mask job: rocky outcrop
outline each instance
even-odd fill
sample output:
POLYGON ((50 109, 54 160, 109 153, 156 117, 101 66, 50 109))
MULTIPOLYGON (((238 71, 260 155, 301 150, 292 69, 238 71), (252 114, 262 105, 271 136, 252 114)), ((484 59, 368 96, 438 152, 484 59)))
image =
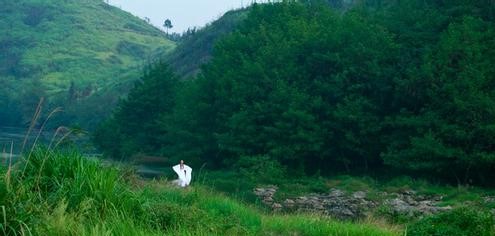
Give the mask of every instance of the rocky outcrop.
POLYGON ((386 199, 383 204, 388 207, 393 213, 410 216, 410 217, 414 216, 429 215, 453 209, 449 206, 443 207, 438 206, 442 199, 442 196, 434 196, 430 197, 419 195, 413 191, 404 191, 401 193, 395 193, 391 195, 395 198, 386 199))
POLYGON ((365 192, 356 192, 351 195, 346 195, 342 190, 334 189, 327 194, 312 194, 291 199, 287 199, 283 202, 286 210, 293 211, 317 212, 333 216, 342 219, 351 219, 365 216, 366 211, 376 206, 374 202, 367 199, 365 192))
POLYGON ((372 199, 368 197, 368 193, 364 191, 359 191, 350 193, 346 193, 338 189, 331 189, 327 194, 313 194, 285 199, 279 202, 274 200, 274 196, 278 189, 276 186, 267 186, 254 189, 254 194, 258 196, 264 204, 270 207, 275 211, 315 212, 331 216, 340 219, 355 219, 362 218, 371 213, 378 207, 384 207, 393 213, 401 214, 411 216, 418 216, 432 214, 452 209, 449 207, 439 207, 438 204, 441 200, 441 196, 427 196, 419 195, 413 191, 406 191, 399 193, 379 193, 379 197, 372 199))
POLYGON ((273 186, 268 186, 261 188, 255 188, 254 190, 254 194, 260 198, 265 205, 272 205, 274 202, 273 198, 275 194, 278 189, 277 187, 272 185, 273 186))

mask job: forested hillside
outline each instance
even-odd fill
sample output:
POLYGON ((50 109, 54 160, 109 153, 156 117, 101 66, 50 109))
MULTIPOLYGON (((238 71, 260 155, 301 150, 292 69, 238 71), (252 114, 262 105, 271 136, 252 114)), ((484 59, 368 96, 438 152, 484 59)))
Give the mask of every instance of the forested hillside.
POLYGON ((41 97, 45 97, 44 106, 53 108, 60 106, 66 111, 58 117, 62 124, 79 124, 89 128, 101 119, 127 90, 133 84, 128 80, 134 80, 141 73, 141 69, 154 54, 166 52, 176 46, 172 42, 166 39, 164 33, 138 18, 98 0, 69 1, 61 0, 22 0, 18 1, 0 0, 0 95, 0 125, 16 126, 23 125, 29 121, 41 97))
POLYGON ((199 71, 201 66, 210 59, 215 43, 224 36, 230 33, 246 18, 247 10, 241 9, 227 12, 222 17, 208 25, 200 29, 191 29, 182 36, 182 41, 173 52, 164 56, 164 60, 174 71, 178 75, 183 78, 194 77, 199 71))
POLYGON ((93 139, 102 150, 113 157, 131 159, 137 153, 158 154, 175 160, 184 159, 197 166, 206 163, 211 167, 248 168, 265 168, 277 175, 326 175, 342 170, 365 172, 401 171, 444 178, 451 182, 489 184, 494 172, 495 121, 495 4, 490 1, 470 1, 466 0, 444 1, 417 0, 405 1, 370 1, 348 6, 345 11, 337 10, 320 1, 303 1, 252 5, 247 16, 234 31, 217 42, 211 59, 194 80, 180 82, 165 63, 157 63, 148 69, 127 100, 123 101, 112 117, 100 126, 93 139))

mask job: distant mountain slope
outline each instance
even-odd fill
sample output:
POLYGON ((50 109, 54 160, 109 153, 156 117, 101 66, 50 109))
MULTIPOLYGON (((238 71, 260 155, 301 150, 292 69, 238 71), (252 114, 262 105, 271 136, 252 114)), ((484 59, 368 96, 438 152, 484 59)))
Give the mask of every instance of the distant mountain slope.
MULTIPOLYGON (((40 96, 48 97, 50 106, 64 106, 67 111, 65 117, 66 121, 77 120, 78 113, 83 113, 73 109, 103 88, 107 90, 112 86, 137 77, 142 67, 152 55, 167 52, 175 47, 174 43, 165 38, 164 33, 131 14, 109 5, 100 0, 80 0, 76 1, 60 0, 0 0, 0 94, 5 95, 0 98, 0 104, 10 108, 0 112, 0 125, 15 125, 19 120, 26 121, 40 96)), ((101 101, 93 98, 92 103, 112 105, 113 101, 101 101)), ((106 99, 118 100, 118 94, 112 94, 116 96, 106 96, 106 99)), ((90 112, 98 113, 98 111, 83 111, 90 112)))
POLYGON ((212 52, 215 42, 222 37, 231 32, 237 27, 239 23, 247 17, 248 9, 241 9, 227 12, 222 17, 203 28, 197 31, 194 31, 187 35, 183 42, 171 53, 165 57, 166 62, 174 69, 177 74, 184 78, 192 76, 196 74, 200 68, 201 65, 208 61, 212 52))

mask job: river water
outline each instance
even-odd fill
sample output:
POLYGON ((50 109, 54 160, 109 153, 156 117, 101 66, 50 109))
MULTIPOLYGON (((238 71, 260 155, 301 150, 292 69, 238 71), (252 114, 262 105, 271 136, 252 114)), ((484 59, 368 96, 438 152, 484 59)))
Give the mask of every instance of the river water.
MULTIPOLYGON (((19 155, 23 151, 29 150, 34 144, 39 145, 43 145, 48 146, 51 142, 53 146, 61 140, 62 136, 68 132, 59 132, 54 138, 55 130, 41 130, 34 128, 28 133, 28 128, 10 127, 0 127, 0 152, 5 154, 6 153, 10 155, 11 149, 10 151, 12 145, 12 155, 19 155), (24 144, 24 150, 23 149, 24 144)), ((75 144, 79 147, 88 147, 86 145, 89 141, 89 137, 82 136, 68 135, 64 140, 75 144)), ((88 149, 83 151, 86 152, 91 149, 88 149)))
POLYGON ((14 127, 0 127, 0 157, 2 158, 2 162, 5 163, 5 159, 13 156, 15 160, 22 151, 22 147, 26 138, 26 143, 25 148, 31 147, 34 143, 37 136, 40 143, 46 143, 50 134, 47 132, 39 132, 41 130, 33 129, 30 135, 27 135, 27 129, 25 129, 14 127))
MULTIPOLYGON (((53 147, 60 140, 64 133, 58 133, 54 138, 55 130, 45 130, 41 131, 38 129, 32 129, 28 135, 28 128, 10 127, 0 127, 0 165, 8 165, 12 157, 12 162, 15 162, 23 151, 22 148, 24 142, 26 139, 26 143, 24 146, 24 152, 29 151, 34 144, 48 146, 51 142, 53 147), (11 150, 11 145, 12 147, 12 153, 11 150)), ((85 134, 83 135, 69 135, 66 139, 77 147, 87 158, 98 158, 102 156, 99 154, 90 142, 89 134, 85 134)), ((135 164, 134 167, 136 169, 137 173, 144 177, 150 178, 154 178, 163 176, 163 167, 154 166, 141 163, 140 165, 135 164)), ((107 163, 112 163, 109 161, 103 161, 107 163)))
MULTIPOLYGON (((10 127, 0 127, 0 163, 3 165, 7 165, 10 163, 15 163, 23 152, 29 152, 34 145, 41 146, 39 145, 49 146, 53 139, 53 145, 58 142, 63 135, 63 133, 54 137, 55 131, 53 130, 41 130, 34 128, 28 133, 28 128, 10 127)), ((74 137, 70 137, 70 141, 74 141, 77 147, 79 143, 83 143, 90 140, 89 138, 81 137, 77 137, 75 140, 74 137)))

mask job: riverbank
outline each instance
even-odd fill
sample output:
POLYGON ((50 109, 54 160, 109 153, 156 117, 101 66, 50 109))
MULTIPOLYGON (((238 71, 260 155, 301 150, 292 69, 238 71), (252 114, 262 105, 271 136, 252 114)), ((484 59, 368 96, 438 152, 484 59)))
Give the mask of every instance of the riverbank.
POLYGON ((274 212, 317 212, 335 218, 355 220, 361 220, 367 218, 377 218, 388 221, 388 223, 405 227, 409 224, 429 216, 456 209, 466 207, 495 214, 495 189, 472 186, 454 186, 443 183, 436 183, 423 179, 406 176, 398 176, 386 178, 380 178, 365 176, 338 175, 330 177, 294 177, 289 176, 269 179, 248 175, 233 171, 229 172, 214 171, 205 173, 197 177, 197 181, 225 194, 251 202, 257 202, 274 212))
POLYGON ((0 197, 0 207, 4 213, 0 231, 5 235, 163 235, 323 235, 401 235, 400 229, 370 221, 357 223, 343 222, 316 215, 306 214, 276 214, 266 213, 254 206, 233 199, 199 184, 185 189, 176 188, 164 180, 158 181, 145 180, 128 171, 119 170, 112 166, 104 167, 99 161, 90 160, 75 152, 55 152, 42 149, 36 151, 26 163, 19 163, 11 169, 1 168, 0 197))
MULTIPOLYGON (((349 220, 340 220, 328 215, 317 212, 295 211, 291 212, 275 211, 256 203, 251 203, 233 195, 223 193, 217 190, 211 185, 212 173, 198 176, 191 187, 183 189, 170 184, 166 179, 154 180, 144 179, 136 175, 132 168, 120 167, 101 163, 99 160, 87 158, 75 151, 55 151, 43 149, 37 149, 27 162, 14 165, 12 169, 1 168, 0 197, 0 207, 4 219, 0 225, 0 231, 4 235, 246 235, 385 235, 418 235, 430 235, 437 232, 455 232, 459 235, 493 235, 493 217, 482 210, 458 208, 448 212, 400 223, 389 222, 383 217, 369 216, 364 218, 349 220)), ((273 196, 273 201, 279 201, 283 195, 273 196)), ((282 184, 280 194, 288 194, 282 184)), ((245 179, 237 179, 242 184, 245 179)))

